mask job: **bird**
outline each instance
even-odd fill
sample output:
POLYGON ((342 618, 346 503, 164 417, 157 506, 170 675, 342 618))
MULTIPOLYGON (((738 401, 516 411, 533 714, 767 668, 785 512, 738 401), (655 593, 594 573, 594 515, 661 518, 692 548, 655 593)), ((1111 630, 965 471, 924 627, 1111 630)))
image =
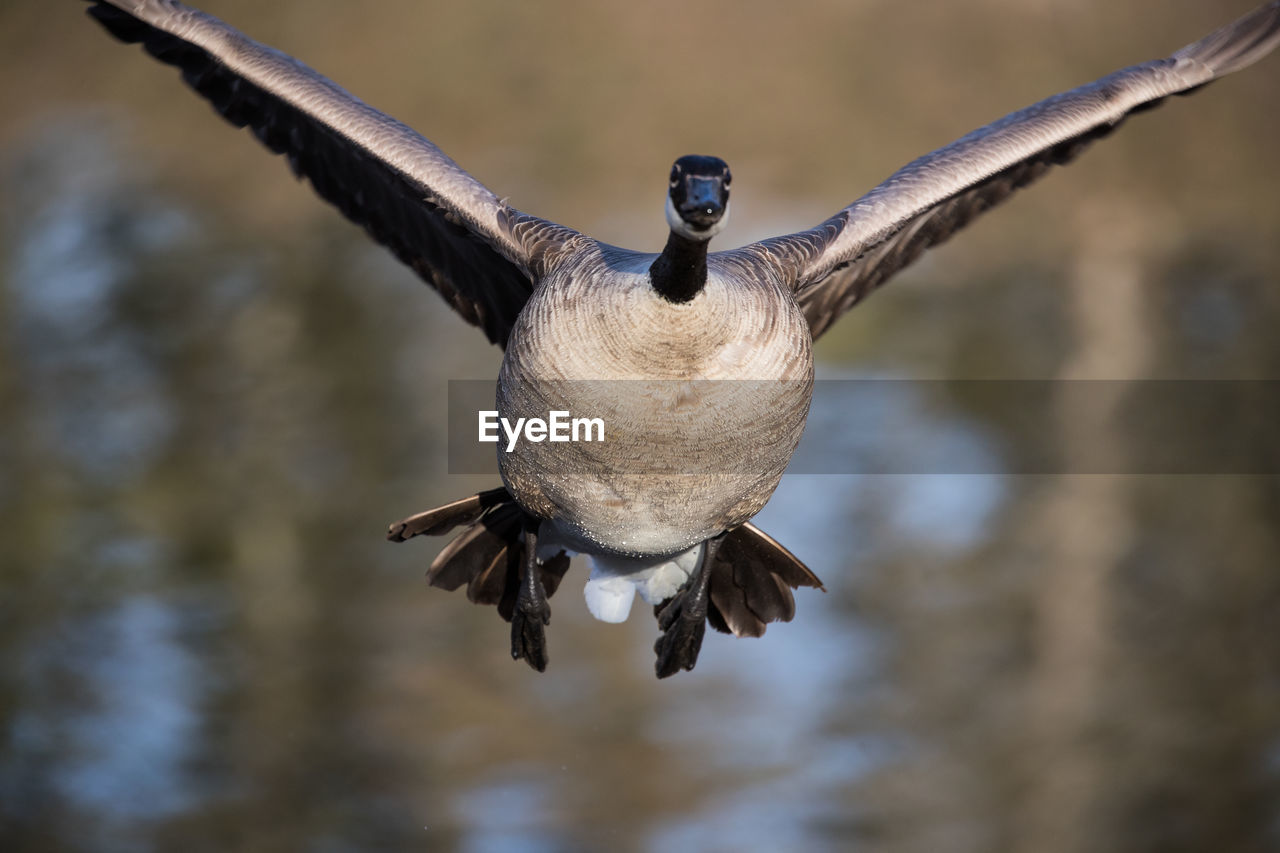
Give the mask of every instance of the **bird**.
POLYGON ((762 636, 768 623, 794 618, 796 588, 824 588, 818 577, 786 548, 751 523, 777 486, 803 431, 813 391, 812 343, 840 317, 930 248, 1121 125, 1130 116, 1252 64, 1280 44, 1280 0, 1263 6, 1163 59, 1133 65, 1005 116, 905 165, 876 187, 813 228, 724 251, 707 248, 727 222, 732 175, 725 161, 709 155, 682 155, 671 165, 664 208, 669 238, 659 254, 626 250, 513 208, 416 131, 367 105, 305 65, 176 0, 89 0, 88 13, 119 41, 141 44, 154 58, 180 69, 183 80, 233 125, 247 127, 317 192, 430 284, 460 316, 504 349, 493 412, 510 425, 560 411, 599 416, 604 441, 515 441, 496 446, 502 486, 409 516, 388 527, 390 541, 455 534, 426 572, 430 583, 495 607, 510 626, 511 656, 542 672, 548 665, 549 602, 577 553, 593 565, 583 593, 590 611, 605 622, 625 619, 637 594, 654 607, 660 633, 654 648, 659 679, 695 668, 707 626, 739 636, 762 636))

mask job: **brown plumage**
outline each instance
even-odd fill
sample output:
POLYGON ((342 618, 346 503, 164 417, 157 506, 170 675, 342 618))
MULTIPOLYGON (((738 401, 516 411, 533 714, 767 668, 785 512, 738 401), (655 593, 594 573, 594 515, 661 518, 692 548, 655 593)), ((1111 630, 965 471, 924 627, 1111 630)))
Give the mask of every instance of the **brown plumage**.
POLYGON ((731 177, 726 163, 710 156, 685 156, 673 163, 665 211, 672 234, 661 256, 616 248, 512 208, 413 130, 366 105, 307 67, 174 0, 91 0, 90 13, 115 36, 182 70, 182 78, 233 124, 248 128, 320 194, 417 272, 464 318, 506 349, 496 404, 503 417, 597 408, 612 413, 614 433, 605 444, 569 448, 532 443, 498 456, 506 487, 404 519, 388 532, 393 541, 463 529, 428 571, 431 583, 496 606, 512 624, 512 655, 544 668, 547 599, 567 569, 566 548, 596 558, 587 603, 600 618, 623 619, 631 602, 614 581, 622 576, 660 607, 657 673, 662 676, 694 666, 707 620, 717 629, 751 637, 794 614, 793 588, 822 584, 789 552, 747 523, 772 494, 803 430, 812 391, 812 340, 860 300, 916 258, 1058 164, 1066 163, 1133 114, 1249 65, 1280 43, 1279 0, 1160 60, 1130 67, 1011 114, 909 164, 817 227, 718 254, 706 251, 727 210, 731 177))

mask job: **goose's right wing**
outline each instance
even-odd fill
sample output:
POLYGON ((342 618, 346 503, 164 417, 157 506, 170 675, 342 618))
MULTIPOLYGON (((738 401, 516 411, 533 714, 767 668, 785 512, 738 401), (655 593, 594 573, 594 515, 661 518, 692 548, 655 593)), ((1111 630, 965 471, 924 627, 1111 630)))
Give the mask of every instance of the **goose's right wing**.
POLYGON ((1043 174, 1052 165, 1068 162, 1091 142, 1111 132, 1128 114, 1154 106, 1171 94, 1184 94, 1256 61, 1280 44, 1280 0, 1275 1, 1162 60, 1127 68, 1089 84, 1052 97, 999 120, 905 166, 879 186, 814 229, 753 244, 742 249, 778 263, 808 321, 815 338, 848 309, 920 255, 1043 174))
POLYGON ((286 55, 254 41, 219 20, 173 0, 91 0, 90 14, 122 42, 140 42, 157 59, 180 68, 184 79, 233 125, 248 126, 269 149, 286 156, 294 172, 309 179, 318 193, 392 251, 440 293, 464 319, 482 328, 490 340, 503 345, 537 278, 564 245, 579 236, 576 231, 515 211, 414 130, 370 107, 313 70, 286 55))

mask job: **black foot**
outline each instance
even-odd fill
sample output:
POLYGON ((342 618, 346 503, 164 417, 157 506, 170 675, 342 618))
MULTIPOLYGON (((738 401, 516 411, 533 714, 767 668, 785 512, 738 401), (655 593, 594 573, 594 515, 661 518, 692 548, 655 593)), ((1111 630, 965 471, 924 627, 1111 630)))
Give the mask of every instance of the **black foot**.
POLYGON ((550 609, 544 598, 540 607, 534 606, 525 607, 524 602, 518 601, 512 615, 511 632, 511 653, 514 660, 525 659, 531 667, 540 672, 545 671, 548 663, 548 657, 545 636, 545 627, 550 621, 550 609))
POLYGON ((692 670, 696 664, 705 633, 709 601, 709 584, 713 562, 725 533, 706 541, 704 552, 697 569, 677 594, 661 607, 658 617, 659 627, 663 632, 653 647, 657 655, 655 669, 658 679, 666 678, 682 670, 692 670))
POLYGON ((537 520, 526 517, 525 528, 525 552, 520 575, 520 587, 512 613, 511 626, 511 653, 514 660, 525 659, 532 668, 540 672, 546 671, 548 657, 545 636, 545 626, 549 624, 551 612, 540 576, 536 554, 537 548, 537 520))
POLYGON ((696 608, 689 589, 685 589, 669 602, 659 617, 659 626, 663 633, 656 642, 654 648, 657 655, 656 672, 658 679, 666 678, 682 670, 692 670, 696 663, 705 633, 706 621, 705 607, 696 608))

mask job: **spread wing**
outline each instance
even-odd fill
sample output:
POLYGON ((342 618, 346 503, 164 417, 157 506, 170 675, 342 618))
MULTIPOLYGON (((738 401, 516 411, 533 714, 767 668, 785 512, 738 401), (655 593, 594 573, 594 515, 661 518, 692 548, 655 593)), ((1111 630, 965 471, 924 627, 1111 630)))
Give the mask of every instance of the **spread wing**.
POLYGON ((117 39, 142 45, 154 57, 181 70, 183 79, 232 124, 249 128, 273 152, 285 155, 297 176, 308 178, 318 193, 385 246, 439 292, 464 319, 482 328, 491 341, 504 344, 537 279, 565 244, 580 236, 570 229, 521 213, 508 206, 419 133, 370 107, 295 59, 254 41, 215 18, 171 0, 96 0, 88 11, 117 39))
POLYGON ((911 162, 853 204, 812 230, 768 240, 744 248, 772 257, 788 279, 815 338, 867 294, 937 244, 1045 173, 1051 166, 1071 161, 1084 147, 1114 130, 1129 114, 1156 106, 1166 96, 1186 93, 1257 61, 1280 44, 1280 4, 1277 0, 1164 59, 1127 68, 1089 84, 1049 98, 977 130, 943 148, 911 162))

